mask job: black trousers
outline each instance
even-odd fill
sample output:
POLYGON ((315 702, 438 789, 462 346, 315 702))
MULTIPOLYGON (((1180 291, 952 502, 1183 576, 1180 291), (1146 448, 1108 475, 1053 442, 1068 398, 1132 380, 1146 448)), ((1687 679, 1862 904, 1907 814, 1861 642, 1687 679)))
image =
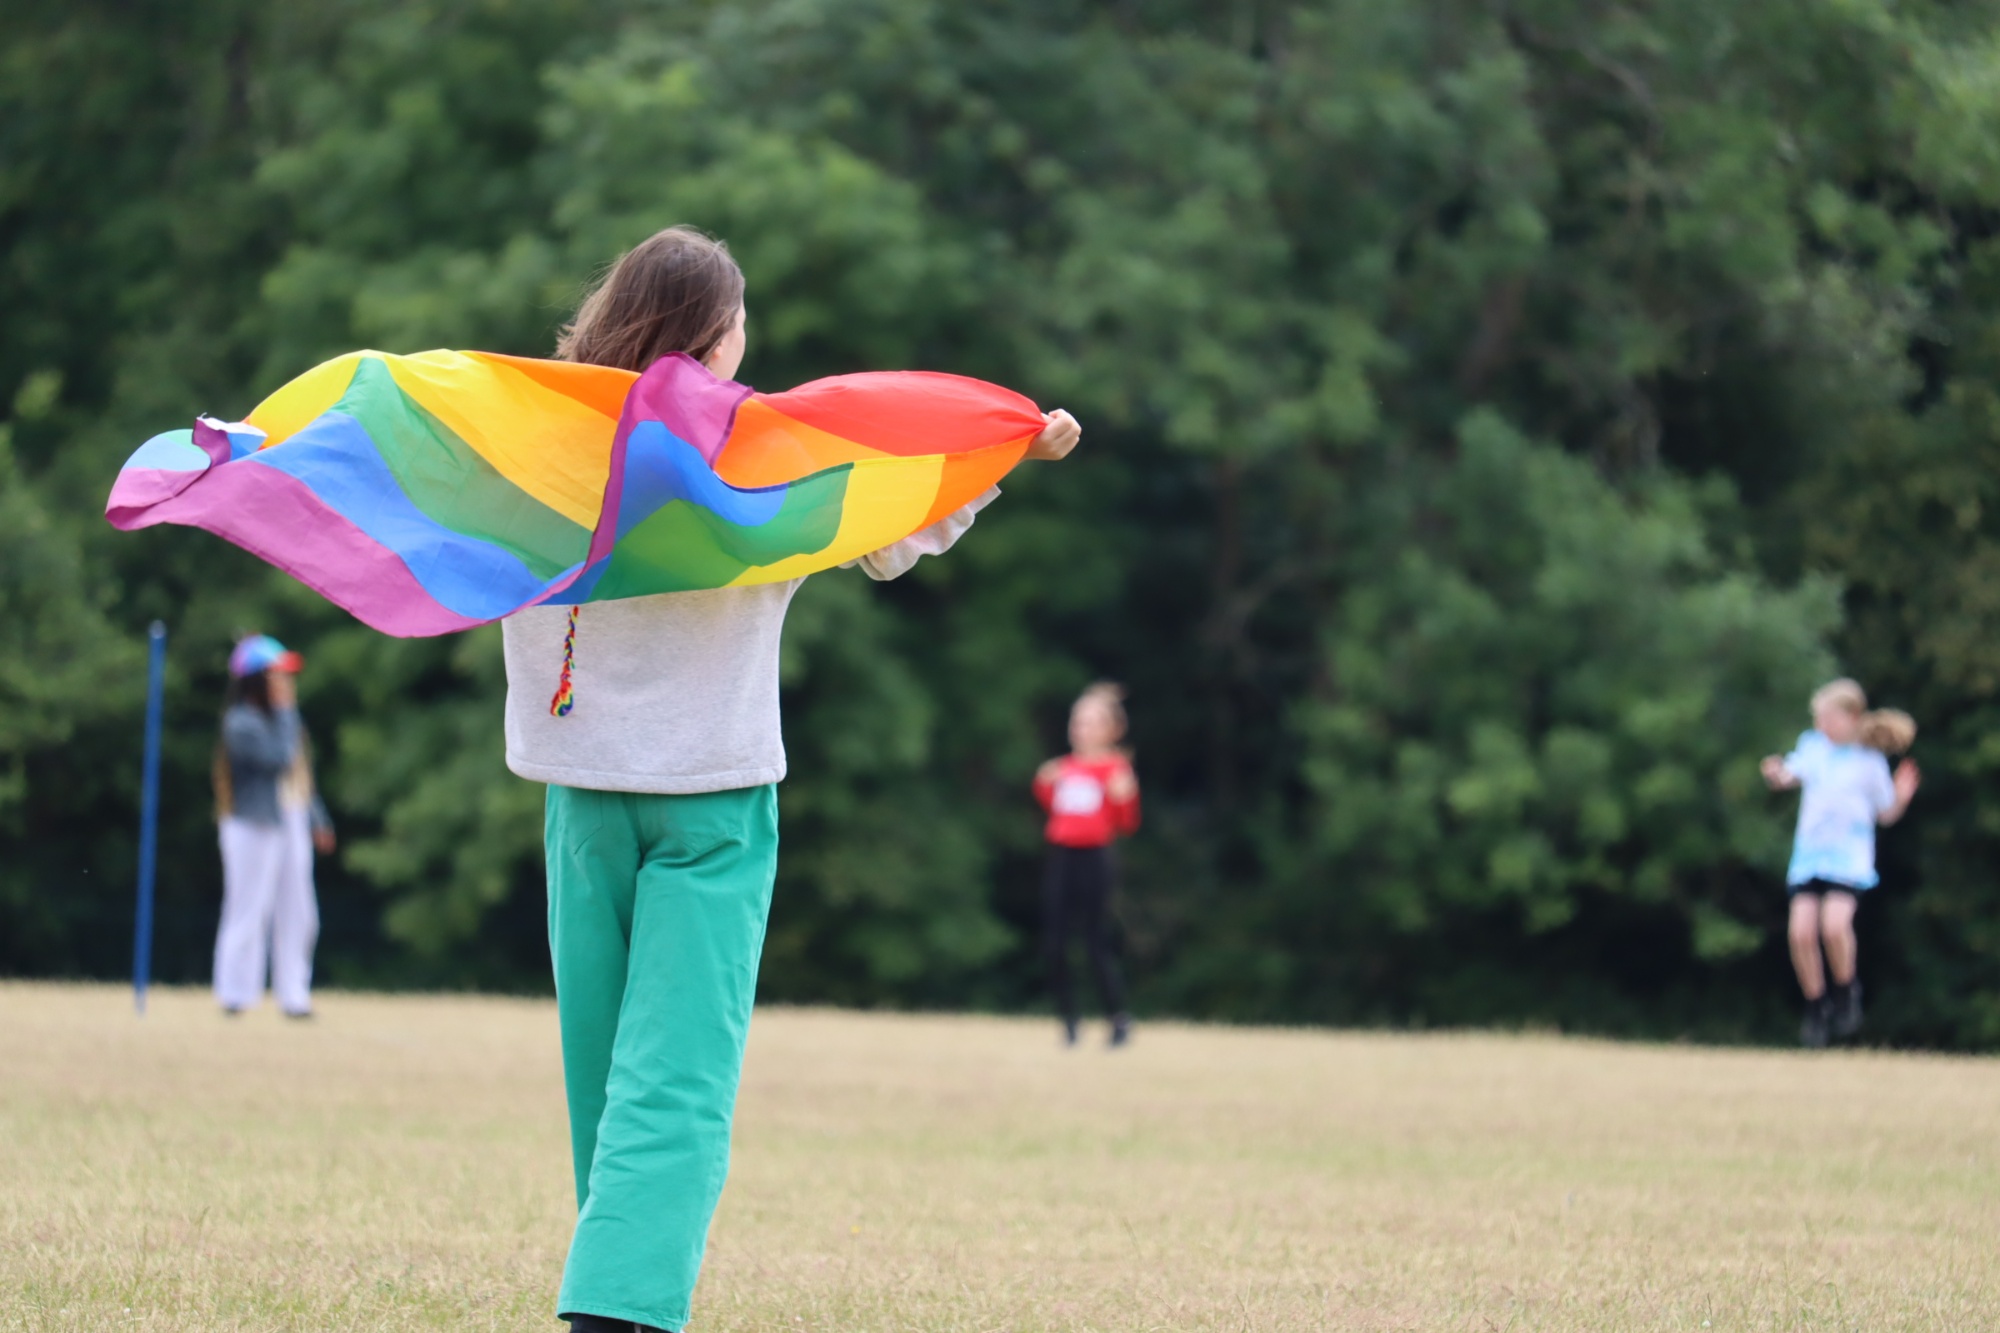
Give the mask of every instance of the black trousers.
POLYGON ((1110 847, 1076 848, 1050 845, 1044 879, 1044 945, 1054 998, 1065 1023, 1075 1024, 1078 1014, 1069 963, 1071 937, 1080 931, 1105 1011, 1114 1015, 1124 1013, 1125 1001, 1109 910, 1115 879, 1115 867, 1110 847))

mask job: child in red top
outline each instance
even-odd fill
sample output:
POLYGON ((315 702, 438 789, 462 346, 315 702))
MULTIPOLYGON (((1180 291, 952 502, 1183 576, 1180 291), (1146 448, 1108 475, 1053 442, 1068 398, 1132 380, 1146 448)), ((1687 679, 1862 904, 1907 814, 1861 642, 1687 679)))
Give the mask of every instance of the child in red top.
POLYGON ((1135 832, 1139 823, 1139 790, 1127 754, 1117 746, 1127 730, 1122 687, 1102 681, 1087 688, 1073 705, 1069 723, 1071 754, 1045 762, 1035 775, 1034 794, 1048 814, 1045 836, 1050 848, 1044 880, 1045 944, 1055 998, 1063 1020, 1066 1044, 1075 1044, 1079 1019, 1068 966, 1069 938, 1080 927, 1103 1003, 1112 1023, 1111 1044, 1119 1047, 1129 1039, 1130 1028, 1109 920, 1109 906, 1116 876, 1111 846, 1117 837, 1135 832))

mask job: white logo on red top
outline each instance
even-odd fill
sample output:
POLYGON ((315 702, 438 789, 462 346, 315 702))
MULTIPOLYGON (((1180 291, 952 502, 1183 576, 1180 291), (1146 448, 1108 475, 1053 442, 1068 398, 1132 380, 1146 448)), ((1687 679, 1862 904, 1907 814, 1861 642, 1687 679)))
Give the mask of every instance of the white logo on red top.
POLYGON ((1080 816, 1094 814, 1102 808, 1105 796, 1103 784, 1096 777, 1081 773, 1066 773, 1057 782, 1051 800, 1052 809, 1056 814, 1080 816))

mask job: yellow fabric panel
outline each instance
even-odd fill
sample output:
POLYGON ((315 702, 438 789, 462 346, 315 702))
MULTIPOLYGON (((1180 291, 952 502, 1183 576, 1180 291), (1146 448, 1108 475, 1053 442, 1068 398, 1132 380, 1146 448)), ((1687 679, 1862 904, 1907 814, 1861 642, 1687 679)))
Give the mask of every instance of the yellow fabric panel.
POLYGON ((364 351, 346 354, 321 364, 287 383, 257 405, 245 420, 267 433, 266 448, 280 443, 308 425, 336 403, 345 393, 362 358, 382 354, 364 351))
POLYGON ((587 529, 595 527, 608 480, 615 420, 500 362, 452 351, 434 351, 385 359, 399 387, 486 459, 502 476, 551 509, 587 529))
POLYGON ((942 473, 943 455, 915 457, 875 457, 856 461, 848 477, 839 527, 831 544, 823 550, 786 558, 771 565, 750 568, 733 580, 731 587, 777 582, 827 569, 893 543, 919 530, 935 498, 942 473))
POLYGON ((469 352, 477 359, 517 371, 561 394, 577 400, 610 420, 615 427, 630 389, 639 377, 634 372, 591 364, 522 357, 486 352, 469 352))
POLYGON ((793 419, 753 397, 739 406, 728 443, 715 459, 715 471, 726 483, 743 489, 787 483, 840 464, 868 458, 889 458, 888 454, 793 419))

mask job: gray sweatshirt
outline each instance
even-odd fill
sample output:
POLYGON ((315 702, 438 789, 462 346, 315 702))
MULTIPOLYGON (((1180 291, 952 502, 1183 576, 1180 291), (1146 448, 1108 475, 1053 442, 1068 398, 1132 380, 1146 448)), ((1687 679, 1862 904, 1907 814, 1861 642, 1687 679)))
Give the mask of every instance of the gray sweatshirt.
POLYGON ((237 703, 225 710, 222 726, 222 745, 228 768, 227 816, 263 825, 277 826, 282 823, 281 811, 292 798, 308 806, 313 827, 331 829, 331 821, 315 787, 306 758, 310 747, 297 709, 282 709, 267 713, 251 703, 237 703))
MULTIPOLYGON (((552 716, 549 705, 560 681, 568 606, 531 607, 502 621, 508 693, 504 718, 508 768, 529 780, 597 790, 681 794, 734 789, 781 781, 786 771, 779 712, 779 647, 785 612, 802 581, 588 603, 579 610, 572 665, 573 709, 565 716, 552 716)), ((929 528, 854 562, 877 581, 899 577, 923 555, 942 554, 973 524, 975 514, 999 494, 997 486, 929 528)))

